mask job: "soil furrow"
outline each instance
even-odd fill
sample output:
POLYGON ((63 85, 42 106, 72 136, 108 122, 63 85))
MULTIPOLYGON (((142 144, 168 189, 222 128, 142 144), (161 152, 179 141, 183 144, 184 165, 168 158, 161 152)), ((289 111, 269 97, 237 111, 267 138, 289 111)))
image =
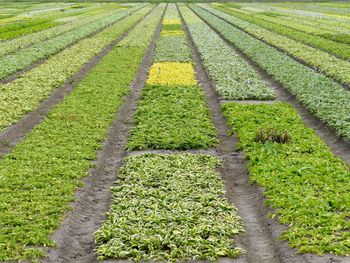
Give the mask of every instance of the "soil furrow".
POLYGON ((100 60, 110 52, 121 40, 125 38, 134 27, 142 21, 144 17, 148 15, 153 9, 139 20, 123 34, 116 39, 96 55, 77 72, 72 76, 66 80, 66 82, 59 87, 55 89, 49 97, 42 101, 36 110, 28 113, 18 122, 6 128, 4 131, 0 132, 0 159, 6 154, 10 152, 12 148, 22 141, 27 134, 37 125, 41 123, 46 117, 48 113, 70 93, 91 70, 98 64, 100 60))
POLYGON ((297 101, 296 97, 288 92, 281 84, 276 81, 261 68, 257 65, 247 56, 234 45, 223 37, 222 34, 215 29, 209 24, 205 20, 201 19, 207 25, 228 45, 236 52, 256 71, 258 75, 268 83, 269 87, 275 90, 277 94, 277 98, 274 100, 277 101, 288 102, 297 110, 305 124, 316 132, 330 148, 334 154, 341 158, 350 166, 350 142, 346 139, 337 135, 336 131, 323 122, 315 116, 310 113, 297 101))
MULTIPOLYGON (((246 232, 246 234, 240 236, 238 241, 248 253, 244 255, 246 262, 262 262, 271 263, 280 261, 272 240, 261 219, 260 213, 256 212, 257 206, 257 195, 252 191, 248 182, 247 170, 241 153, 235 152, 235 146, 237 142, 236 138, 228 135, 229 128, 221 112, 219 97, 210 81, 201 61, 199 54, 196 49, 189 33, 187 26, 185 26, 186 35, 191 49, 198 81, 204 90, 206 95, 208 105, 212 113, 214 123, 217 128, 220 142, 217 148, 218 153, 224 161, 224 167, 221 171, 222 176, 226 186, 227 196, 229 202, 233 203, 238 210, 238 214, 242 217, 246 232)), ((184 21, 181 14, 183 24, 184 21)))
MULTIPOLYGON (((0 84, 6 84, 11 82, 15 80, 21 76, 23 74, 30 71, 35 68, 43 64, 49 58, 57 54, 62 51, 71 47, 81 41, 85 39, 90 38, 96 35, 106 29, 114 25, 129 16, 125 16, 112 23, 107 25, 100 29, 84 37, 73 42, 61 49, 56 52, 55 52, 48 57, 40 59, 32 64, 24 68, 17 71, 4 79, 0 80, 0 84)), ((140 7, 140 8, 136 10, 131 14, 129 15, 132 15, 143 7, 140 7)))
MULTIPOLYGON (((313 254, 307 254, 299 255, 296 250, 291 248, 286 241, 281 241, 280 236, 287 226, 281 224, 275 219, 269 219, 268 216, 273 210, 264 205, 264 189, 256 184, 252 185, 249 182, 249 175, 246 167, 246 163, 243 159, 243 153, 234 151, 238 138, 227 135, 228 128, 218 105, 218 98, 214 99, 208 100, 212 110, 218 111, 219 121, 222 117, 223 124, 219 122, 217 126, 219 130, 225 131, 224 141, 220 138, 221 143, 220 148, 226 164, 223 170, 223 177, 226 183, 229 200, 235 204, 239 213, 243 219, 247 235, 242 238, 246 249, 248 262, 270 262, 297 263, 346 263, 350 262, 349 257, 344 257, 329 255, 320 256, 313 254), (260 235, 264 236, 261 242, 257 241, 260 235), (267 245, 271 251, 266 249, 267 245), (231 150, 228 148, 231 144, 231 150)), ((349 144, 334 134, 336 133, 305 110, 282 86, 277 83, 241 52, 237 51, 258 73, 270 86, 276 90, 278 96, 278 100, 290 103, 297 110, 305 124, 316 131, 319 136, 327 143, 333 152, 350 164, 350 149, 349 144)), ((196 63, 196 70, 199 66, 198 76, 203 76, 201 83, 207 93, 211 96, 215 98, 217 95, 201 63, 200 57, 192 42, 191 43, 196 63)), ((223 40, 225 40, 219 33, 211 27, 223 40)), ((238 51, 232 44, 228 43, 234 50, 238 51)))
POLYGON ((125 146, 126 145, 129 131, 132 125, 132 118, 136 108, 140 93, 146 81, 148 69, 151 64, 156 41, 159 36, 161 28, 161 19, 159 23, 153 39, 143 59, 136 77, 132 85, 129 93, 126 97, 124 103, 118 111, 114 122, 110 127, 107 139, 104 143, 103 148, 98 154, 95 168, 89 171, 89 176, 83 180, 84 186, 77 191, 76 196, 76 200, 72 205, 72 211, 68 213, 66 217, 62 222, 60 228, 54 233, 53 238, 56 242, 56 248, 52 248, 48 249, 47 257, 41 262, 79 262, 83 263, 98 262, 94 253, 94 245, 93 234, 99 227, 101 222, 104 218, 104 213, 108 210, 111 200, 111 193, 110 188, 115 182, 117 169, 122 166, 123 159, 126 155, 125 146))
MULTIPOLYGON (((317 72, 326 76, 343 87, 344 89, 349 90, 350 90, 350 86, 341 82, 342 81, 338 80, 326 72, 325 72, 318 68, 309 64, 303 60, 291 54, 279 47, 277 47, 267 42, 266 40, 259 38, 251 33, 243 29, 242 29, 235 25, 231 22, 213 13, 209 10, 203 8, 203 7, 196 5, 199 7, 203 9, 218 18, 224 21, 234 27, 244 32, 254 38, 270 46, 296 61, 297 62, 317 72)), ((319 50, 324 52, 341 60, 345 60, 334 55, 322 50, 319 50)), ((312 48, 319 49, 317 48, 312 46, 304 43, 301 43, 312 48)), ((279 33, 273 32, 277 34, 279 33)))

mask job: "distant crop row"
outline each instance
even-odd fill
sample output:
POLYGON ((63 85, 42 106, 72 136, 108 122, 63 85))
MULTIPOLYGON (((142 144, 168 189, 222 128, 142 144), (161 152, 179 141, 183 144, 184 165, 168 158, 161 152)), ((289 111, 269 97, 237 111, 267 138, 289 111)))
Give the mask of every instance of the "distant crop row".
POLYGON ((111 11, 102 9, 96 14, 85 17, 81 17, 74 21, 69 21, 62 25, 56 26, 52 28, 34 33, 25 35, 17 38, 2 42, 0 42, 0 56, 3 56, 7 54, 15 51, 22 48, 28 47, 33 44, 48 40, 59 35, 77 28, 86 25, 102 18, 106 16, 110 16, 112 12, 116 12, 115 8, 111 11))
POLYGON ((232 9, 228 11, 235 16, 254 23, 265 28, 276 32, 301 42, 321 49, 337 56, 344 59, 350 59, 350 51, 347 44, 338 42, 315 35, 313 35, 290 28, 276 23, 263 20, 256 17, 237 12, 232 9))
MULTIPOLYGON (((74 191, 81 183, 80 179, 86 175, 92 160, 96 158, 96 150, 102 147, 101 142, 107 136, 107 129, 114 118, 116 110, 123 102, 123 98, 135 76, 147 46, 150 42, 156 27, 155 23, 150 23, 150 19, 146 19, 133 30, 133 35, 138 37, 136 42, 129 41, 129 46, 124 46, 122 42, 112 50, 74 90, 54 109, 50 113, 44 122, 39 125, 0 162, 0 185, 2 190, 0 194, 0 244, 0 260, 16 260, 31 259, 44 254, 37 246, 54 246, 50 236, 57 227, 69 206, 68 202, 74 200, 74 191), (140 42, 144 43, 139 47, 140 42)), ((165 6, 160 6, 148 16, 160 19, 161 10, 165 6)))
POLYGON ((234 51, 212 30, 192 12, 188 8, 183 5, 180 5, 181 12, 195 45, 199 52, 204 65, 212 80, 219 94, 226 99, 235 99, 239 100, 252 99, 259 99, 263 100, 274 99, 276 96, 275 92, 268 88, 267 85, 243 59, 234 51))
POLYGON ((23 49, 13 54, 10 54, 0 59, 0 79, 6 78, 8 76, 14 73, 18 70, 22 69, 28 66, 41 59, 46 58, 55 53, 63 49, 67 46, 83 38, 88 36, 93 33, 108 26, 112 25, 119 20, 131 14, 141 7, 143 6, 138 4, 138 6, 128 9, 92 22, 82 27, 80 27, 53 38, 47 41, 40 43, 34 45, 23 49))
MULTIPOLYGON (((285 51, 292 56, 321 71, 327 75, 345 84, 350 85, 350 62, 345 60, 339 59, 327 53, 294 40, 284 36, 265 29, 257 25, 213 9, 208 8, 212 13, 224 19, 235 26, 249 33, 273 46, 285 51)), ((219 9, 230 14, 231 12, 223 9, 219 9)))
POLYGON ((120 21, 115 25, 101 32, 93 37, 82 40, 75 45, 48 59, 45 63, 26 73, 14 81, 1 86, 0 100, 4 103, 1 105, 3 112, 0 117, 0 131, 19 120, 25 113, 35 110, 39 103, 49 95, 56 88, 62 84, 72 75, 76 72, 95 55, 107 45, 120 36, 152 9, 151 4, 133 14, 120 21))
POLYGON ((279 51, 229 24, 197 6, 192 6, 196 13, 222 34, 227 40, 231 42, 277 81, 293 94, 302 105, 321 120, 326 123, 332 128, 334 128, 339 135, 350 139, 350 121, 348 117, 350 110, 350 92, 345 90, 338 84, 328 78, 301 64, 279 51))
MULTIPOLYGON (((246 9, 232 8, 232 11, 249 15, 258 19, 264 20, 269 22, 278 24, 282 26, 289 27, 296 30, 330 39, 338 42, 342 42, 348 44, 350 41, 349 29, 344 26, 347 23, 340 23, 335 20, 328 20, 324 21, 319 19, 311 20, 306 16, 297 15, 290 13, 286 13, 290 10, 282 10, 286 12, 278 12, 275 8, 271 8, 257 7, 255 12, 247 11, 246 9)), ((227 7, 224 3, 221 7, 227 7)))
POLYGON ((331 151, 312 129, 305 127, 296 111, 289 105, 281 103, 262 105, 247 105, 232 103, 228 103, 223 106, 223 112, 234 132, 239 136, 240 140, 238 148, 245 152, 251 181, 256 182, 265 188, 266 204, 275 209, 272 216, 277 218, 281 223, 288 225, 282 236, 293 247, 302 253, 315 253, 320 254, 329 253, 341 255, 349 255, 350 251, 349 244, 349 212, 350 174, 348 166, 341 160, 333 155, 331 151))

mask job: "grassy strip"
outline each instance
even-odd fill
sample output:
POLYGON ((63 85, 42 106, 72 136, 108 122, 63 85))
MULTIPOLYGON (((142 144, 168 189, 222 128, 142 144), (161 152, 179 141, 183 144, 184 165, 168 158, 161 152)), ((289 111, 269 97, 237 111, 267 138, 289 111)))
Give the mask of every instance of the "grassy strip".
POLYGON ((150 42, 156 28, 156 24, 149 21, 156 19, 160 20, 162 5, 150 15, 154 19, 146 19, 134 29, 139 37, 143 37, 143 45, 139 46, 137 42, 127 47, 122 43, 113 49, 73 91, 48 115, 47 119, 38 126, 0 162, 0 260, 13 260, 32 259, 44 254, 35 246, 50 246, 54 245, 49 236, 57 227, 65 212, 70 207, 68 202, 73 200, 75 189, 82 184, 80 178, 86 175, 92 160, 96 158, 96 150, 101 148, 101 143, 106 137, 107 129, 115 116, 116 109, 122 104, 124 95, 128 92, 129 86, 134 78, 145 51, 146 47, 150 42))
POLYGON ((232 26, 220 19, 212 15, 199 7, 193 6, 194 10, 206 21, 223 34, 223 36, 235 45, 277 81, 279 82, 295 96, 299 102, 307 108, 311 113, 315 115, 332 128, 334 128, 339 135, 350 139, 350 121, 349 117, 350 107, 350 93, 342 88, 341 86, 328 78, 297 62, 283 53, 258 40, 244 32, 232 26))
POLYGON ((216 136, 216 130, 209 116, 209 111, 205 103, 205 96, 202 90, 199 86, 180 86, 146 85, 142 93, 142 97, 138 105, 134 118, 135 127, 131 130, 131 134, 127 148, 131 150, 162 149, 201 149, 210 147, 215 145, 217 141, 216 136))
POLYGON ((26 73, 14 81, 0 86, 1 93, 0 94, 1 107, 2 113, 0 117, 0 131, 19 120, 25 114, 36 109, 40 102, 48 96, 53 90, 66 81, 66 79, 77 71, 95 55, 106 46, 125 32, 144 15, 151 10, 152 6, 149 5, 121 21, 116 25, 105 30, 93 37, 85 39, 70 48, 65 50, 49 59, 45 63, 26 73))
POLYGON ((3 42, 0 42, 0 56, 3 56, 7 54, 28 46, 34 44, 44 41, 46 41, 61 34, 86 25, 118 11, 113 8, 111 12, 107 7, 104 9, 96 11, 96 15, 90 15, 86 17, 78 17, 81 19, 74 21, 68 22, 62 25, 52 28, 31 34, 26 35, 18 38, 3 42))
POLYGON ((333 155, 329 149, 313 130, 305 127, 296 111, 290 105, 282 103, 263 105, 247 105, 228 103, 223 106, 223 111, 232 129, 240 138, 239 148, 245 152, 251 180, 264 187, 267 199, 265 203, 276 210, 272 216, 276 216, 281 223, 288 225, 288 229, 283 234, 283 239, 288 240, 291 246, 298 249, 302 253, 330 253, 340 255, 350 255, 349 238, 350 224, 349 220, 350 176, 349 168, 338 158, 333 155), (278 138, 290 138, 288 143, 278 143, 278 138))
POLYGON ((118 185, 112 189, 114 196, 114 200, 107 219, 95 234, 99 259, 113 258, 122 259, 130 259, 136 261, 152 259, 153 260, 168 261, 189 260, 193 259, 202 260, 207 259, 213 261, 222 256, 235 257, 243 252, 233 244, 232 236, 243 231, 240 220, 237 215, 234 208, 230 206, 224 196, 223 184, 216 168, 222 165, 220 159, 207 155, 178 154, 170 155, 162 155, 148 154, 139 156, 128 157, 124 165, 118 172, 118 185))
POLYGON ((262 27, 273 31, 289 37, 302 43, 308 44, 312 46, 320 49, 335 55, 341 58, 346 60, 350 59, 350 50, 347 44, 337 42, 317 36, 306 33, 274 23, 263 20, 253 16, 251 16, 231 10, 223 9, 227 12, 237 17, 248 21, 258 25, 262 27))
MULTIPOLYGON (((40 31, 57 26, 59 23, 47 19, 42 21, 41 19, 34 19, 36 20, 30 22, 37 22, 37 23, 30 26, 23 27, 19 29, 15 30, 11 30, 7 32, 1 33, 0 34, 0 39, 5 40, 11 39, 24 35, 29 34, 40 31)), ((4 26, 0 28, 6 27, 4 26)), ((19 23, 22 24, 22 23, 23 22, 19 23)))
POLYGON ((157 43, 155 53, 153 60, 155 62, 164 62, 168 61, 181 62, 192 62, 191 54, 184 35, 171 35, 173 36, 165 35, 161 35, 157 43))
POLYGON ((329 76, 345 84, 350 85, 350 62, 339 59, 325 52, 308 46, 278 34, 246 21, 230 15, 230 11, 225 9, 219 8, 219 10, 223 10, 223 12, 210 8, 207 6, 203 6, 208 10, 243 30, 253 35, 259 39, 263 40, 269 44, 282 50, 294 57, 319 70, 329 76))
MULTIPOLYGON (((207 148, 215 145, 217 141, 216 136, 216 130, 211 121, 209 111, 205 103, 205 95, 195 79, 195 72, 191 63, 175 62, 184 57, 184 50, 187 53, 185 61, 192 61, 191 55, 184 36, 175 36, 178 38, 182 38, 182 42, 174 42, 171 48, 164 46, 162 40, 167 36, 163 36, 158 40, 154 57, 154 61, 169 61, 171 62, 154 63, 150 69, 146 87, 143 89, 141 99, 134 117, 134 123, 135 127, 131 130, 131 134, 127 148, 131 150, 160 149, 198 149, 207 148)), ((169 22, 176 22, 176 25, 182 26, 178 23, 179 16, 175 5, 171 3, 168 7, 165 14, 164 21, 167 25, 175 25, 169 22)))
POLYGON ((63 49, 68 45, 73 43, 107 26, 113 25, 112 28, 116 26, 114 23, 123 18, 127 17, 140 8, 139 4, 138 6, 122 11, 110 16, 105 17, 99 20, 93 22, 83 27, 80 27, 66 33, 53 38, 47 41, 40 43, 38 43, 30 47, 21 50, 13 54, 10 54, 0 59, 0 79, 5 78, 16 71, 24 68, 41 59, 49 57, 49 56, 58 52, 63 49))
MULTIPOLYGON (((300 15, 299 16, 288 13, 288 10, 282 10, 285 12, 279 12, 274 8, 270 6, 266 7, 262 6, 263 7, 258 7, 253 10, 252 11, 249 7, 242 10, 238 8, 231 8, 236 12, 247 14, 266 21, 275 23, 279 24, 283 26, 289 27, 302 32, 315 35, 320 36, 331 39, 338 42, 349 43, 350 39, 349 30, 343 27, 339 27, 343 24, 333 21, 334 24, 330 23, 325 24, 319 20, 307 20, 308 17, 300 15), (247 8, 249 10, 247 13, 247 8)), ((230 5, 223 4, 222 7, 226 7, 230 8, 230 5)))
POLYGON ((226 99, 237 99, 241 100, 248 99, 256 99, 265 100, 277 98, 275 92, 269 89, 266 83, 260 79, 251 67, 235 52, 212 30, 191 11, 183 5, 180 5, 180 9, 183 17, 186 23, 192 38, 197 49, 200 54, 202 61, 214 84, 216 89, 221 96, 226 99))

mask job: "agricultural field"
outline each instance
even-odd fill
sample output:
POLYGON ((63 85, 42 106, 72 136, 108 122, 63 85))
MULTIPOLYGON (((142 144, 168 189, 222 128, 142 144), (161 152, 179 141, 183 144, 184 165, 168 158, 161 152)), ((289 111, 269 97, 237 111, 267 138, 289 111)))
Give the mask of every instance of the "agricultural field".
POLYGON ((227 2, 193 1, 173 3, 165 2, 108 1, 16 2, 0 0, 0 262, 156 262, 189 262, 286 263, 350 263, 350 2, 227 2))

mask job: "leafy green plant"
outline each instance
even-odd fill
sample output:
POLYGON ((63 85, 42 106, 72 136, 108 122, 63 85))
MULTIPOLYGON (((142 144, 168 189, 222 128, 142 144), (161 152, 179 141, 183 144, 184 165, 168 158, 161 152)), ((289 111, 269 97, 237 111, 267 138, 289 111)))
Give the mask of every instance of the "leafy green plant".
POLYGON ((243 231, 240 219, 237 215, 235 210, 224 197, 223 183, 216 169, 222 165, 220 160, 215 157, 207 155, 182 154, 169 155, 151 154, 127 157, 124 166, 119 170, 117 186, 113 187, 113 202, 107 218, 103 223, 101 228, 95 233, 95 240, 97 244, 97 254, 100 260, 109 258, 124 259, 130 259, 136 261, 146 260, 167 261, 173 262, 181 260, 209 260, 213 261, 221 257, 235 257, 241 254, 242 250, 234 245, 232 237, 243 231))
POLYGON ((333 155, 331 151, 317 135, 303 124, 297 112, 290 105, 283 103, 253 105, 249 104, 226 103, 223 107, 223 112, 233 132, 239 136, 239 149, 243 150, 248 161, 248 166, 250 174, 250 180, 257 183, 263 187, 267 205, 275 209, 272 215, 288 227, 282 236, 292 247, 297 248, 300 253, 315 253, 319 254, 330 253, 340 255, 349 255, 350 251, 349 242, 349 235, 350 225, 349 218, 350 208, 349 204, 350 182, 350 174, 349 167, 340 159, 333 155), (263 130, 271 132, 271 127, 275 127, 291 138, 288 143, 281 143, 270 140, 263 143, 257 141, 255 136, 263 130))
POLYGON ((278 128, 274 127, 268 127, 266 128, 262 128, 258 129, 258 130, 255 137, 255 141, 260 142, 271 142, 284 143, 288 143, 291 141, 291 137, 287 130, 279 130, 278 128))

